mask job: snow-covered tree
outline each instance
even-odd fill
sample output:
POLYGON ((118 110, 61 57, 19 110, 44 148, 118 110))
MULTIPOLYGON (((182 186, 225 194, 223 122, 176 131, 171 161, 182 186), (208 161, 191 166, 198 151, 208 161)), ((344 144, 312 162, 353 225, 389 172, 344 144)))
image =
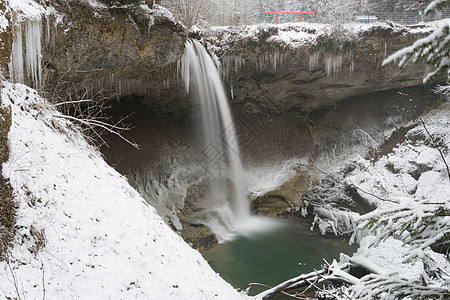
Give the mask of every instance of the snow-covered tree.
MULTIPOLYGON (((450 75, 449 71, 450 59, 450 20, 446 19, 437 30, 428 36, 417 41, 412 45, 397 52, 388 57, 382 64, 385 65, 396 62, 400 67, 404 67, 409 64, 424 61, 434 66, 435 70, 430 73, 424 78, 423 83, 428 84, 443 75, 447 77, 447 82, 450 82, 450 75)), ((449 6, 450 4, 450 0, 435 0, 428 5, 425 11, 425 14, 429 15, 449 6)))

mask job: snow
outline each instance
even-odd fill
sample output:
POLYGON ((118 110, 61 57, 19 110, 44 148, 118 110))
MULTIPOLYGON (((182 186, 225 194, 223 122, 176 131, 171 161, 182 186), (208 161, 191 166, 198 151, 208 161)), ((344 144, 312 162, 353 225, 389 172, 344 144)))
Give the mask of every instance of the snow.
POLYGON ((33 0, 9 0, 9 5, 12 11, 14 12, 18 22, 23 21, 26 19, 40 19, 42 15, 46 14, 46 10, 44 7, 33 0))
POLYGON ((202 36, 209 49, 220 57, 224 53, 236 53, 235 45, 253 42, 257 43, 263 41, 273 43, 282 47, 286 47, 294 49, 308 45, 314 45, 323 38, 332 38, 339 42, 345 43, 348 42, 352 43, 356 42, 368 33, 373 31, 389 29, 392 32, 405 33, 408 31, 412 33, 429 33, 442 25, 443 21, 430 22, 419 28, 412 28, 398 24, 376 23, 369 24, 353 23, 348 23, 340 25, 324 24, 303 22, 299 23, 286 23, 277 25, 271 24, 263 24, 247 26, 231 27, 215 27, 201 28, 197 26, 191 28, 190 32, 202 36))
POLYGON ((448 295, 448 288, 445 286, 448 281, 448 274, 444 271, 442 275, 443 281, 437 284, 427 275, 426 271, 430 272, 439 273, 449 268, 449 263, 444 255, 435 253, 430 250, 425 250, 427 256, 422 260, 417 259, 406 261, 403 259, 409 255, 409 247, 400 241, 391 238, 380 244, 376 247, 368 247, 372 244, 371 240, 375 237, 366 237, 362 242, 360 248, 356 254, 349 260, 370 270, 375 274, 367 275, 361 278, 360 282, 352 286, 348 290, 349 294, 357 299, 380 299, 398 299, 398 295, 407 296, 412 294, 417 296, 421 299, 430 299, 441 295, 441 297, 435 299, 446 299, 445 295, 448 295))
POLYGON ((400 274, 406 278, 410 278, 419 279, 424 270, 422 262, 420 260, 416 259, 406 263, 403 261, 410 251, 410 247, 406 245, 401 241, 393 238, 389 238, 375 247, 371 247, 375 237, 373 236, 367 236, 361 240, 360 247, 355 255, 350 259, 353 261, 358 262, 362 265, 372 266, 371 269, 376 273, 381 275, 386 274, 400 274))
MULTIPOLYGON (((369 193, 362 193, 363 197, 381 206, 380 200, 368 194, 371 193, 384 198, 391 197, 411 197, 415 199, 427 199, 431 202, 439 202, 443 199, 450 198, 450 186, 443 161, 438 150, 430 144, 429 137, 419 123, 415 128, 411 129, 407 135, 408 139, 394 149, 392 153, 379 159, 373 164, 362 158, 357 163, 357 169, 344 179, 347 183, 356 185, 369 193)), ((450 139, 450 104, 443 104, 440 108, 431 111, 423 117, 425 124, 432 135, 444 145, 449 145, 450 139)), ((446 154, 446 161, 450 162, 450 154, 444 150, 446 154)))
MULTIPOLYGON (((7 8, 1 11, 0 12, 0 32, 4 32, 10 26, 9 21, 7 17, 8 16, 10 12, 10 8, 9 7, 5 7, 7 8)), ((2 45, 3 47, 3 44, 2 45)))
POLYGON ((96 9, 106 9, 108 8, 106 4, 101 2, 97 0, 87 0, 87 3, 92 7, 96 9))
POLYGON ((279 27, 280 30, 278 34, 271 37, 267 39, 267 42, 275 42, 281 44, 289 45, 295 48, 316 41, 316 36, 306 31, 298 31, 301 27, 286 25, 279 27))
POLYGON ((275 163, 277 164, 262 164, 255 166, 247 167, 246 182, 246 188, 247 192, 253 200, 269 192, 277 189, 297 174, 295 169, 301 161, 296 159, 293 159, 275 163))
POLYGON ((67 121, 33 90, 21 84, 4 83, 2 92, 2 106, 11 106, 13 121, 9 135, 10 158, 3 166, 3 175, 10 180, 19 206, 17 220, 18 231, 14 245, 9 254, 9 263, 0 261, 0 271, 4 280, 0 281, 0 289, 6 297, 28 299, 130 299, 245 299, 213 271, 199 253, 191 248, 177 235, 168 226, 128 183, 126 179, 106 164, 99 152, 87 144, 74 125, 67 121))
MULTIPOLYGON (((160 18, 169 20, 173 22, 174 23, 180 24, 178 20, 175 17, 169 10, 162 6, 155 4, 154 4, 152 9, 149 10, 153 16, 160 18)), ((148 6, 145 7, 148 9, 148 6)))

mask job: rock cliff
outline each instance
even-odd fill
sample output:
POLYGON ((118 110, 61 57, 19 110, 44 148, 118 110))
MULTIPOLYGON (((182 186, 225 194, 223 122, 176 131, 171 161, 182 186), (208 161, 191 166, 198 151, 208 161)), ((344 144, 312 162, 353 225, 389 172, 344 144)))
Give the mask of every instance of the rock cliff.
MULTIPOLYGON (((42 74, 31 75, 32 71, 24 68, 24 81, 32 86, 37 77, 41 82, 40 90, 60 99, 89 97, 101 93, 102 97, 137 98, 157 113, 185 115, 190 113, 191 101, 184 101, 177 61, 181 57, 188 34, 185 27, 180 23, 163 7, 156 5, 151 9, 145 5, 110 6, 102 2, 69 1, 53 0, 41 6, 33 16, 24 15, 20 7, 6 7, 2 16, 4 20, 0 34, 3 42, 0 48, 1 62, 0 66, 4 74, 12 73, 10 69, 18 65, 27 66, 28 46, 35 43, 37 60, 41 64, 42 74), (8 65, 10 58, 24 55, 23 60, 8 65)), ((382 62, 389 54, 410 44, 430 31, 434 25, 428 25, 424 28, 413 28, 394 25, 331 25, 302 23, 275 26, 266 24, 247 27, 224 27, 190 30, 191 37, 200 39, 218 59, 233 103, 237 106, 252 107, 252 113, 268 112, 277 114, 290 110, 312 111, 320 107, 327 106, 349 97, 363 95, 376 91, 420 84, 423 77, 428 71, 426 65, 415 65, 402 70, 395 66, 380 67, 382 62)))
MULTIPOLYGON (((5 22, 2 26, 2 40, 5 41, 0 53, 2 57, 1 64, 3 73, 13 76, 13 81, 23 82, 39 89, 41 93, 47 93, 51 98, 68 99, 77 99, 89 97, 101 93, 103 98, 114 96, 121 98, 129 96, 145 97, 148 102, 158 101, 160 88, 171 78, 176 77, 177 62, 183 51, 186 38, 186 28, 163 7, 156 5, 151 10, 148 5, 140 4, 115 6, 96 1, 67 1, 53 0, 41 4, 31 1, 25 5, 11 2, 3 14, 5 22), (33 68, 31 59, 36 65, 37 71, 33 68)), ((176 96, 163 97, 169 102, 171 98, 180 97, 176 96)))
POLYGON ((412 28, 395 25, 363 25, 351 24, 339 26, 306 24, 269 25, 238 28, 218 28, 192 31, 190 35, 202 38, 204 42, 215 55, 220 58, 230 89, 234 103, 251 104, 266 110, 280 113, 287 110, 296 109, 311 111, 317 108, 333 104, 348 97, 364 95, 373 92, 421 84, 423 78, 428 72, 427 66, 420 64, 401 69, 394 65, 384 67, 380 66, 385 58, 396 51, 411 44, 418 38, 426 34, 428 28, 412 28))

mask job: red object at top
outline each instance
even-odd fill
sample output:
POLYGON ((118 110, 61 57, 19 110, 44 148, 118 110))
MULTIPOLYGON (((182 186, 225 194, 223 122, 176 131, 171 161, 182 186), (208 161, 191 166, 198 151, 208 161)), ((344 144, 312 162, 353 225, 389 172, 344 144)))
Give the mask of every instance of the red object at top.
POLYGON ((301 15, 304 14, 313 14, 316 12, 264 12, 264 14, 275 14, 276 16, 276 24, 279 24, 278 19, 278 15, 281 14, 298 14, 298 19, 300 23, 301 21, 301 15))

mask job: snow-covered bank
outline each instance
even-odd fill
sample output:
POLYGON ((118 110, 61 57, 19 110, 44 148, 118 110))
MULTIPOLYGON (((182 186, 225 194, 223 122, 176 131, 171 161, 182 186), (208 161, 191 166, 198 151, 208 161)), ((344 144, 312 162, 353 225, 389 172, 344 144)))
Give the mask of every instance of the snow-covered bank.
POLYGON ((0 281, 0 290, 5 297, 28 299, 171 299, 239 299, 244 298, 213 271, 199 253, 191 248, 165 224, 152 207, 147 206, 141 197, 128 183, 126 179, 106 164, 99 153, 86 143, 73 124, 66 121, 31 89, 23 85, 5 83, 2 92, 2 105, 12 107, 12 124, 9 136, 10 158, 3 168, 3 176, 9 178, 19 205, 17 220, 18 231, 14 247, 10 250, 8 262, 0 262, 3 281, 0 281))
POLYGON ((449 177, 443 157, 447 163, 450 159, 449 147, 450 141, 450 105, 446 103, 421 116, 426 128, 418 121, 410 125, 403 140, 394 141, 395 145, 389 154, 370 160, 361 157, 352 162, 339 180, 347 186, 353 186, 359 195, 377 206, 374 211, 361 215, 326 205, 316 210, 316 220, 321 230, 327 230, 343 234, 353 232, 352 240, 361 243, 357 253, 347 260, 363 267, 371 272, 360 279, 356 284, 345 292, 356 299, 373 299, 379 297, 386 299, 397 299, 398 295, 415 295, 445 299, 449 292, 450 266, 447 254, 438 253, 448 251, 448 235, 450 231, 450 217, 448 213, 450 205, 450 186, 449 177))

